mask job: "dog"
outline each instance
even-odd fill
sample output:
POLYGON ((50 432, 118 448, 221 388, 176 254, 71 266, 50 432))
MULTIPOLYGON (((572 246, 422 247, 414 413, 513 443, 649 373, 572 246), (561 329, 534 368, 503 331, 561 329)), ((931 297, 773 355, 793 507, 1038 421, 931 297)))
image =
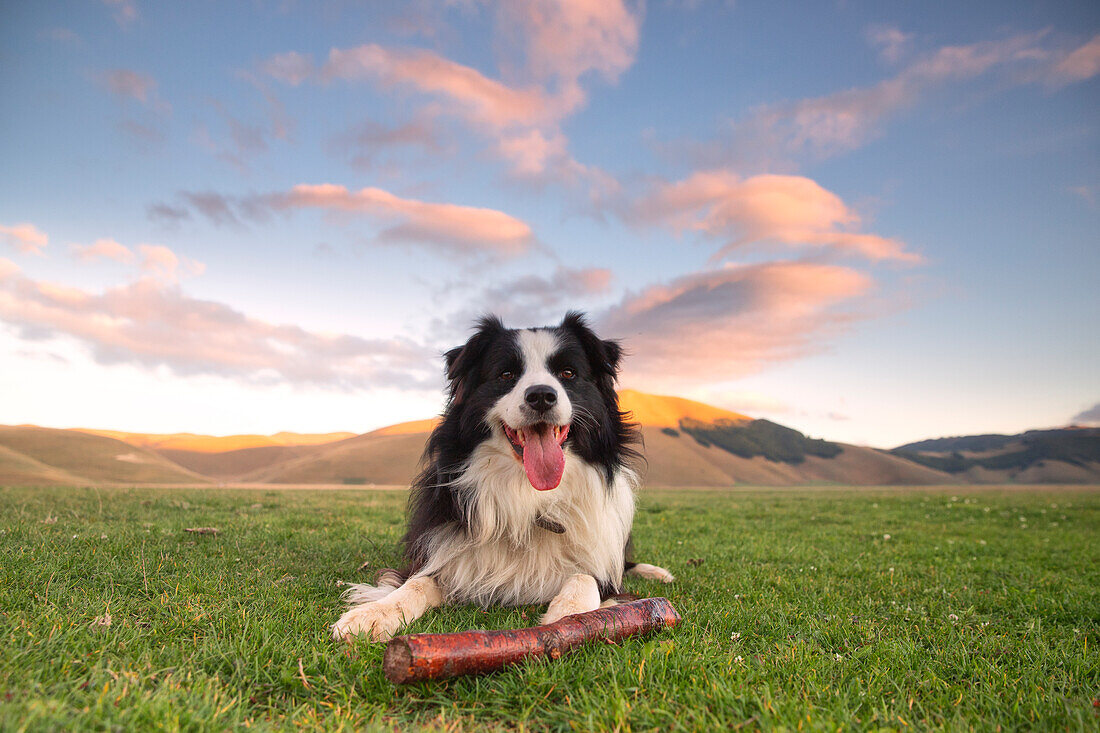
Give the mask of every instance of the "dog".
POLYGON ((640 431, 620 409, 615 386, 623 350, 617 342, 598 338, 581 313, 570 311, 558 326, 518 330, 506 328, 497 316, 482 317, 468 342, 446 353, 447 402, 439 424, 429 436, 422 461, 423 468, 412 486, 404 545, 406 569, 382 571, 374 585, 353 584, 345 597, 350 607, 332 627, 333 638, 349 640, 360 634, 382 642, 430 609, 446 603, 513 606, 549 604, 540 624, 616 603, 625 573, 670 583, 675 578, 664 568, 629 561, 638 472, 640 431))

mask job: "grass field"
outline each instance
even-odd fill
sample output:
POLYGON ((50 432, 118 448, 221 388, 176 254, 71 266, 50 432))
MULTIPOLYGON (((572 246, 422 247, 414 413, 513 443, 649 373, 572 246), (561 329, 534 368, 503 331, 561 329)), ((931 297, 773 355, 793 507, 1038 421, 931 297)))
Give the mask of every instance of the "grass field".
MULTIPOLYGON (((326 629, 341 611, 338 581, 367 579, 372 569, 395 563, 405 494, 385 491, 43 490, 0 488, 0 730, 289 728, 390 729, 416 724, 434 729, 635 729, 791 728, 1097 730, 1100 724, 1100 492, 990 489, 645 493, 634 526, 639 559, 668 566, 679 578, 670 586, 632 579, 627 588, 641 595, 668 595, 685 618, 680 628, 648 639, 591 647, 556 662, 537 662, 492 676, 397 688, 381 677, 381 647, 363 642, 350 646, 330 640, 326 629), (216 527, 216 537, 186 533, 192 527, 216 527)), ((412 627, 416 632, 512 627, 533 623, 538 608, 484 611, 464 606, 431 612, 412 627)))

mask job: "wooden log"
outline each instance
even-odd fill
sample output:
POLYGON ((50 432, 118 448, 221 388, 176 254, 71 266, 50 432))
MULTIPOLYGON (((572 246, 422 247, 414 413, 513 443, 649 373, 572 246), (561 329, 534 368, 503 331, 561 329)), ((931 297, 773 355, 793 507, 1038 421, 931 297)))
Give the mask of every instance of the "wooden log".
POLYGON ((598 640, 616 641, 627 637, 644 635, 677 625, 682 619, 666 598, 649 598, 566 617, 550 625, 508 630, 473 631, 441 634, 417 634, 394 637, 387 643, 383 663, 384 675, 393 683, 405 683, 492 672, 525 659, 547 657, 555 659, 587 642, 598 640))

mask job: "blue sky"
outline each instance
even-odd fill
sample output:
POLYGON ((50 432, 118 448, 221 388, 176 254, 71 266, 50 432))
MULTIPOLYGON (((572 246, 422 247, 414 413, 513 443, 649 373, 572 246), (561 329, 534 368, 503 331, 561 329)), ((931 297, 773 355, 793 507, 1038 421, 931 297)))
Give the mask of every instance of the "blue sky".
POLYGON ((697 398, 833 439, 885 446, 938 435, 1011 431, 1094 420, 1100 396, 1100 208, 1100 8, 1094 3, 969 3, 951 10, 897 3, 615 2, 611 1, 158 3, 86 0, 3 5, 0 16, 0 346, 0 422, 205 433, 364 430, 436 413, 441 405, 439 353, 465 339, 472 318, 492 310, 516 326, 553 324, 569 308, 584 308, 600 331, 628 346, 623 386, 697 398))

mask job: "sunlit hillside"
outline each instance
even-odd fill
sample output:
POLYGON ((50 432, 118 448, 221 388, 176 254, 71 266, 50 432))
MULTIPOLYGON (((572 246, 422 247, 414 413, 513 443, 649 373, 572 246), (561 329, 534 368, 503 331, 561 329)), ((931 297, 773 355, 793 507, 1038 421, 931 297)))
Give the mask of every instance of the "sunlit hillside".
POLYGON ((704 422, 713 422, 722 418, 736 422, 747 422, 753 419, 744 415, 696 401, 678 397, 649 394, 629 389, 619 391, 621 409, 632 414, 632 420, 645 426, 658 427, 678 427, 681 420, 688 419, 704 422))
POLYGON ((181 450, 212 453, 262 447, 279 446, 298 446, 319 445, 353 437, 356 433, 340 432, 317 434, 308 434, 289 432, 281 432, 270 435, 242 435, 212 436, 189 433, 157 434, 136 433, 95 429, 79 429, 83 432, 110 437, 135 445, 157 449, 181 450))
MULTIPOLYGON (((892 452, 822 440, 778 424, 684 398, 622 390, 621 405, 641 427, 645 460, 639 467, 647 486, 671 488, 794 485, 908 485, 966 483, 1090 483, 1100 481, 1100 436, 1086 430, 1034 434, 1043 440, 1013 443, 1006 454, 963 456, 952 452, 954 442, 941 453, 900 449, 892 452)), ((153 435, 99 430, 53 430, 30 426, 0 427, 0 484, 39 485, 198 483, 296 485, 372 485, 407 486, 415 476, 428 434, 438 421, 437 417, 391 425, 359 436, 350 433, 207 436, 188 434, 153 435)))

